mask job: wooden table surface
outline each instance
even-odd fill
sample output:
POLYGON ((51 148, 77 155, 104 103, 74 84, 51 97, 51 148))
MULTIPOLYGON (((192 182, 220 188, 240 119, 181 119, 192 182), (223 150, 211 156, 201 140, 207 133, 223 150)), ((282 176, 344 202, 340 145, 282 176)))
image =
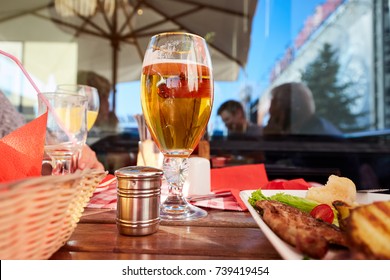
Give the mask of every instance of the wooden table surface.
POLYGON ((116 214, 115 210, 101 209, 86 209, 77 227, 66 244, 52 255, 51 259, 89 259, 93 260, 126 259, 148 260, 152 259, 163 260, 183 259, 181 260, 200 259, 262 259, 269 260, 281 258, 259 228, 249 212, 239 212, 215 210, 208 210, 208 217, 194 221, 180 222, 162 221, 158 231, 153 235, 135 237, 122 235, 118 233, 115 222, 116 214))

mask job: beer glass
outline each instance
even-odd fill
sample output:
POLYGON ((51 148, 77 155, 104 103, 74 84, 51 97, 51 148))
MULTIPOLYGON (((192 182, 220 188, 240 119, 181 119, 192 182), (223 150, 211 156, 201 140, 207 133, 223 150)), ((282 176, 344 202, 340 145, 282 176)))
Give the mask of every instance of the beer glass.
POLYGON ((205 40, 201 37, 196 35, 182 32, 160 33, 151 38, 144 57, 141 79, 141 103, 145 120, 153 139, 164 156, 163 165, 164 176, 169 185, 169 193, 167 198, 162 204, 160 210, 160 217, 164 220, 192 220, 206 216, 207 212, 188 203, 183 195, 182 189, 188 173, 188 158, 197 145, 205 131, 211 114, 213 101, 213 80, 211 60, 205 40))

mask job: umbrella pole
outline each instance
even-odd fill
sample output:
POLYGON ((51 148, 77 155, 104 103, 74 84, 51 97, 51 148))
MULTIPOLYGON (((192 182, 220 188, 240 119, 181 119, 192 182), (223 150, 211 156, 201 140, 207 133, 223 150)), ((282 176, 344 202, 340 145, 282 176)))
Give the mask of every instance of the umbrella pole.
POLYGON ((112 54, 112 79, 113 101, 113 105, 112 110, 115 115, 116 113, 116 84, 117 80, 118 62, 118 54, 120 41, 118 36, 119 34, 117 28, 117 15, 118 1, 116 1, 115 6, 112 17, 112 25, 111 29, 115 34, 116 35, 112 37, 111 41, 113 53, 112 54))
POLYGON ((118 55, 119 46, 117 41, 113 41, 112 44, 113 53, 112 54, 112 82, 113 100, 112 110, 115 114, 116 106, 116 85, 117 79, 118 55))

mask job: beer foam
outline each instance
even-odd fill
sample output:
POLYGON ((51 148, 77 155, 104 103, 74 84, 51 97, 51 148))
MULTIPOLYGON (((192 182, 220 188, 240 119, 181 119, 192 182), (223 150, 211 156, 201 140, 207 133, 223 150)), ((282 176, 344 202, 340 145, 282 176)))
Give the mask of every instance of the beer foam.
POLYGON ((170 63, 175 64, 180 63, 193 65, 199 65, 211 68, 211 67, 203 63, 199 63, 197 62, 191 61, 184 59, 159 59, 157 60, 153 58, 144 59, 142 67, 144 67, 155 64, 170 63))

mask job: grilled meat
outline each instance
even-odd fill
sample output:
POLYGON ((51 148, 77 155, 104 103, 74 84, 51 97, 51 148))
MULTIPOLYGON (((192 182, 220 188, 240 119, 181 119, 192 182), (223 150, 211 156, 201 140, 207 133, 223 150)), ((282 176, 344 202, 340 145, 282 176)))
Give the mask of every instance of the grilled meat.
POLYGON ((347 245, 346 239, 344 233, 340 231, 337 227, 314 218, 307 213, 303 212, 298 209, 277 201, 267 200, 256 201, 256 207, 260 212, 266 224, 282 239, 291 245, 295 247, 304 254, 316 259, 323 258, 328 250, 328 244, 335 244, 343 246, 347 245))

